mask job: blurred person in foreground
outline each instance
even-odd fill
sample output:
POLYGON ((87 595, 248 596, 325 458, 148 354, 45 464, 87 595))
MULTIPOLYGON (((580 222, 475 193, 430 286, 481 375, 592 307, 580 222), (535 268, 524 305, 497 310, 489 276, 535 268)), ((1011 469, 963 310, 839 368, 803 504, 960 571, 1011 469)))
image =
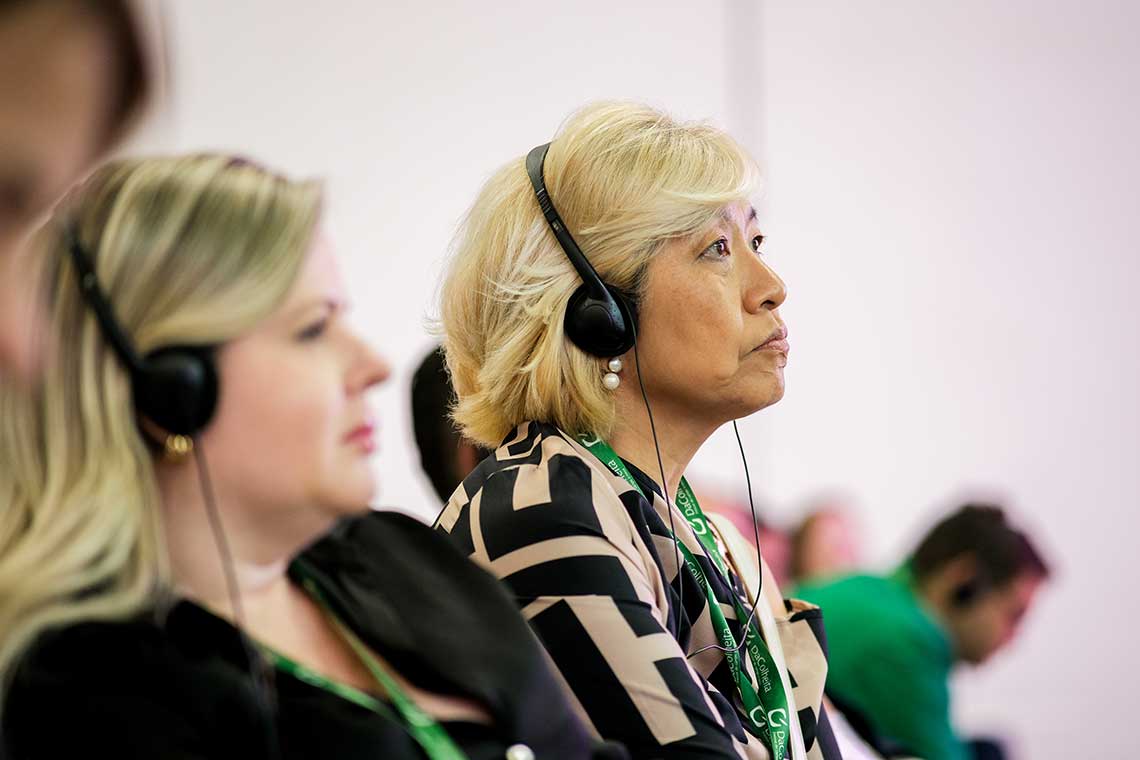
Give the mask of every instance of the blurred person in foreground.
POLYGON ((25 381, 35 375, 43 349, 40 329, 43 308, 35 282, 38 261, 27 254, 26 238, 52 202, 102 153, 119 141, 147 98, 151 82, 143 45, 127 0, 0 0, 0 375, 13 375, 25 381))
POLYGON ((897 747, 926 760, 968 760, 974 757, 994 757, 997 748, 987 743, 977 745, 983 752, 974 752, 952 727, 948 680, 955 663, 981 664, 1013 640, 1050 570, 1028 537, 1009 523, 1001 507, 968 503, 933 527, 902 566, 889 576, 852 575, 798 588, 796 593, 824 609, 831 656, 827 692, 855 726, 861 726, 875 746, 897 747))

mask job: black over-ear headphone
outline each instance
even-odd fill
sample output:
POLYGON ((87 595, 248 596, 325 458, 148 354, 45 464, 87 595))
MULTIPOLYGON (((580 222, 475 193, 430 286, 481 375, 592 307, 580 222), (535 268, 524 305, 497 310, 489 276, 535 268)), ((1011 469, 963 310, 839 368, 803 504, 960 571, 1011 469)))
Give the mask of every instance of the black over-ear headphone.
POLYGON ((980 598, 991 586, 980 573, 961 583, 951 591, 951 605, 958 609, 968 607, 980 598))
POLYGON ((634 346, 636 338, 636 310, 627 297, 617 289, 604 282, 576 243, 554 206, 544 182, 543 167, 550 143, 533 148, 526 158, 526 170, 534 189, 541 210, 558 242, 583 282, 568 301, 564 324, 566 335, 574 344, 589 354, 603 358, 618 357, 634 346))
POLYGON ((208 424, 216 408, 218 392, 218 380, 211 346, 175 346, 162 348, 141 357, 116 319, 109 302, 99 285, 92 262, 79 239, 78 230, 73 227, 68 230, 68 250, 78 275, 80 291, 99 323, 102 334, 130 374, 134 404, 139 414, 155 423, 170 434, 192 436, 208 424))

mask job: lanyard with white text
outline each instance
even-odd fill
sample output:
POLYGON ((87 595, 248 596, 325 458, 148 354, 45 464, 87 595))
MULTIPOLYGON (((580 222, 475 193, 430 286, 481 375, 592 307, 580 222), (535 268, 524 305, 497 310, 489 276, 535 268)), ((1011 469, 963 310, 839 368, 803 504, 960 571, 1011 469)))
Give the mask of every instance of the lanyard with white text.
MULTIPOLYGON (((703 570, 695 557, 685 544, 674 537, 687 566, 707 597, 710 619, 719 639, 748 717, 755 728, 766 739, 774 760, 782 760, 787 756, 789 711, 787 699, 777 667, 753 620, 745 629, 745 646, 761 688, 760 694, 743 666, 736 639, 703 570)), ((687 481, 682 477, 676 496, 676 503, 711 560, 731 587, 731 576, 708 523, 687 481)), ((652 504, 621 459, 605 441, 593 436, 582 436, 577 440, 615 474, 624 479, 652 504)), ((749 613, 734 592, 732 602, 738 621, 743 626, 750 620, 749 613)))
POLYGON ((403 725, 430 760, 467 760, 466 756, 448 735, 442 726, 415 704, 389 673, 381 666, 355 634, 334 615, 313 583, 305 579, 303 586, 325 612, 329 620, 341 634, 387 694, 392 706, 396 708, 395 714, 384 702, 360 690, 334 681, 268 647, 261 648, 276 667, 305 682, 334 694, 355 704, 403 725))

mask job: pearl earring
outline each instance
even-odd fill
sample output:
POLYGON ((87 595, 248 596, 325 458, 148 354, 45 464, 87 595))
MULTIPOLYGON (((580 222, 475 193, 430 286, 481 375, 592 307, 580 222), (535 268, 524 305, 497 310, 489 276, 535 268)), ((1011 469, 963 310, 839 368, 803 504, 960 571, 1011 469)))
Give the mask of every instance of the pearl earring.
POLYGON ((617 373, 621 371, 623 367, 622 360, 616 357, 609 360, 608 365, 609 371, 603 377, 603 384, 606 389, 613 391, 620 385, 621 379, 617 373))

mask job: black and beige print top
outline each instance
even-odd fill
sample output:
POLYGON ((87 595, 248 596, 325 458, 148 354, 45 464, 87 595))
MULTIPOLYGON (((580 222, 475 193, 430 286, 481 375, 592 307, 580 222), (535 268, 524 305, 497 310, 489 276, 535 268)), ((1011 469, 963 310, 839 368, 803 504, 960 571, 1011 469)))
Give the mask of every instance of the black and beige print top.
MULTIPOLYGON (((644 494, 652 494, 652 504, 626 481, 611 472, 579 443, 550 424, 524 423, 465 479, 445 507, 438 524, 460 548, 503 580, 552 659, 583 717, 600 736, 625 743, 634 758, 770 758, 763 740, 747 730, 736 686, 723 653, 713 648, 689 659, 688 655, 717 641, 707 608, 708 599, 690 572, 678 573, 666 504, 653 480, 627 463, 644 494)), ((785 602, 785 613, 776 620, 809 760, 836 760, 840 755, 821 701, 826 670, 826 652, 819 609, 800 603, 785 602)), ((744 594, 738 578, 733 574, 731 590, 712 564, 682 515, 675 508, 673 521, 678 536, 700 561, 738 641, 742 631, 732 604, 732 594, 744 594)))

